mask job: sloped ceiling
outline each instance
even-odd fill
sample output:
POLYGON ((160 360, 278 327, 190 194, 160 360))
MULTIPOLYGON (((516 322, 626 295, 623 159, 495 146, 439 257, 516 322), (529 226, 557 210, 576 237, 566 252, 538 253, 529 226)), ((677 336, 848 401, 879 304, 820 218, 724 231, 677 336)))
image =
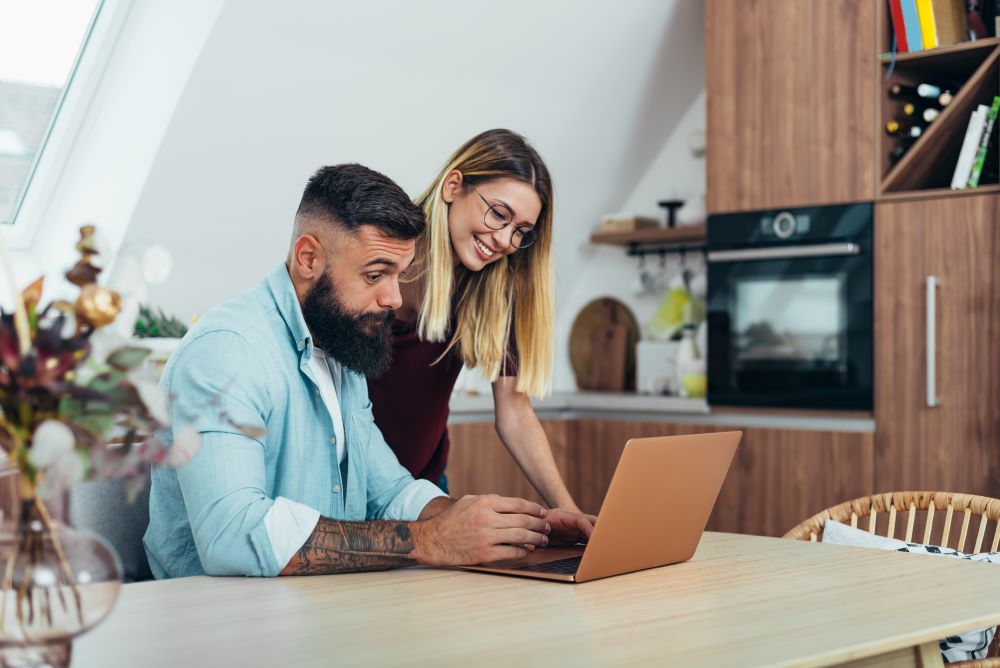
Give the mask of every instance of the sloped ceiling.
POLYGON ((592 0, 511 0, 495 3, 387 0, 359 3, 309 1, 230 0, 226 3, 181 96, 143 190, 125 240, 127 249, 155 241, 170 248, 178 267, 166 285, 153 287, 151 300, 185 319, 243 291, 276 265, 286 254, 292 217, 305 180, 319 165, 350 161, 363 163, 388 174, 414 196, 423 190, 450 152, 475 132, 491 127, 508 127, 526 134, 547 161, 556 183, 556 256, 558 278, 565 291, 585 269, 583 244, 600 214, 619 209, 657 156, 681 117, 703 88, 703 7, 696 1, 632 0, 620 3, 592 0))

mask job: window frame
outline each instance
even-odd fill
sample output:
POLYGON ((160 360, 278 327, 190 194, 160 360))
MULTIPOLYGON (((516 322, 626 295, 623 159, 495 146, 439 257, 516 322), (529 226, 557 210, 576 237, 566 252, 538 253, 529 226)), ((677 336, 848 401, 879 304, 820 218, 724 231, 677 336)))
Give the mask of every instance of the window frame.
POLYGON ((10 249, 26 249, 31 246, 45 216, 47 205, 57 187, 59 178, 72 150, 75 138, 81 130, 97 93, 104 73, 113 53, 134 0, 99 0, 64 87, 54 108, 25 180, 17 196, 9 222, 0 223, 10 249))

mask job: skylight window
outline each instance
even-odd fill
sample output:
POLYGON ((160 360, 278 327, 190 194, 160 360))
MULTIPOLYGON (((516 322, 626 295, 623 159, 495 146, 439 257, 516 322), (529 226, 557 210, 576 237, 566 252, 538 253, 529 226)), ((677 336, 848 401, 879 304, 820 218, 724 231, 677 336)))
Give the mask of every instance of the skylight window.
POLYGON ((0 0, 0 223, 13 223, 17 212, 54 124, 101 5, 103 0, 0 0))

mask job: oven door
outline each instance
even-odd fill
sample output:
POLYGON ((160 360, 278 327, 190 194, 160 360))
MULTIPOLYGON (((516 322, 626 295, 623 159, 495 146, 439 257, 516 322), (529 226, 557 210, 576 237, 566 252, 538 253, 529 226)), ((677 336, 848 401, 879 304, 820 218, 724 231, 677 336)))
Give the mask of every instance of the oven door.
POLYGON ((708 399, 714 405, 793 407, 824 409, 872 409, 873 364, 872 309, 872 262, 869 243, 842 242, 797 246, 759 247, 711 252, 709 256, 708 351, 708 399))

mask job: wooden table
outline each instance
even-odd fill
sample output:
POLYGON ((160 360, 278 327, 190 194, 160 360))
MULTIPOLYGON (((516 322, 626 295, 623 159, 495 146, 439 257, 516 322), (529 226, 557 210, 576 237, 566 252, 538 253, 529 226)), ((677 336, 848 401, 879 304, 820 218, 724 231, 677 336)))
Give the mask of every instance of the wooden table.
POLYGON ((875 657, 858 665, 942 665, 936 641, 946 635, 1000 623, 1000 566, 945 558, 730 534, 706 533, 694 558, 687 563, 576 585, 458 571, 414 568, 381 573, 259 579, 201 577, 126 585, 110 618, 74 644, 73 667, 160 666, 191 668, 198 666, 429 665, 568 665, 827 666, 875 657))

